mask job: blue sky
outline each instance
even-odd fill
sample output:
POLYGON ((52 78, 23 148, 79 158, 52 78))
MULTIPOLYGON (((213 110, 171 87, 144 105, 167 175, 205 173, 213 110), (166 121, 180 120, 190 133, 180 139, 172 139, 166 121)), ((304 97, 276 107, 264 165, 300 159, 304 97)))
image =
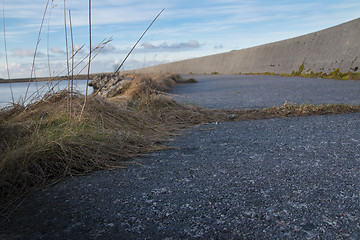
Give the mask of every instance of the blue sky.
MULTIPOLYGON (((106 72, 113 71, 123 59, 142 33, 157 14, 164 8, 166 9, 139 44, 126 63, 123 69, 129 69, 213 54, 250 47, 298 36, 336 25, 360 17, 360 0, 345 0, 341 1, 327 0, 304 0, 300 1, 280 0, 206 0, 155 0, 151 1, 145 0, 92 0, 92 46, 96 45, 104 39, 112 39, 95 59, 91 66, 91 72, 106 72)), ((3 0, 4 7, 5 31, 9 66, 11 78, 26 77, 31 76, 31 68, 39 31, 47 0, 3 0)), ((41 33, 35 63, 35 76, 61 75, 66 73, 66 55, 64 23, 64 0, 50 0, 41 33)), ((74 48, 78 49, 84 46, 75 56, 75 62, 80 62, 89 50, 88 29, 88 0, 66 0, 66 14, 70 10, 71 14, 74 48)), ((4 38, 0 38, 0 78, 7 78, 4 38)), ((68 28, 68 41, 71 46, 70 31, 68 28)), ((66 22, 69 26, 69 15, 66 22)))

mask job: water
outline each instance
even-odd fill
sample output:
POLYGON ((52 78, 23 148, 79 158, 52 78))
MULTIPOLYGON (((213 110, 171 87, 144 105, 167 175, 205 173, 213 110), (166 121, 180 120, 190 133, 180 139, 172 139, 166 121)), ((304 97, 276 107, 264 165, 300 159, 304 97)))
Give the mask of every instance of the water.
MULTIPOLYGON (((33 93, 39 92, 41 96, 48 92, 53 86, 55 91, 63 90, 67 88, 68 82, 63 80, 64 81, 40 82, 31 82, 27 95, 27 99, 31 96, 31 99, 37 95, 33 93)), ((0 108, 10 105, 12 101, 12 98, 10 88, 10 83, 0 83, 0 108)), ((18 83, 11 83, 13 93, 15 102, 17 102, 25 97, 26 90, 28 86, 28 82, 20 82, 18 83)), ((86 84, 87 80, 74 80, 74 89, 79 92, 85 95, 86 88, 86 84)), ((90 86, 88 90, 90 94, 94 90, 90 86)))

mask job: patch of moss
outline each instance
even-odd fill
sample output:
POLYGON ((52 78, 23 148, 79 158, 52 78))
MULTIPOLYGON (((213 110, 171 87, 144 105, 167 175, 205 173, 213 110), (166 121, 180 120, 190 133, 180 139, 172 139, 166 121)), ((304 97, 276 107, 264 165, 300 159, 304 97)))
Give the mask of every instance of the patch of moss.
POLYGON ((334 70, 334 71, 327 74, 328 73, 319 72, 307 71, 309 73, 302 73, 304 70, 304 64, 302 64, 297 72, 293 71, 292 72, 291 74, 281 74, 281 76, 296 76, 312 78, 322 78, 331 79, 350 80, 360 80, 360 73, 356 73, 352 72, 344 73, 340 72, 339 68, 335 69, 334 70))
POLYGON ((334 70, 333 72, 326 74, 328 73, 320 72, 315 72, 310 69, 309 69, 305 72, 304 73, 305 68, 304 63, 303 64, 299 66, 298 71, 295 72, 294 70, 289 74, 285 73, 279 74, 267 72, 261 73, 244 73, 244 74, 240 72, 234 74, 243 75, 275 75, 287 77, 292 77, 296 76, 300 77, 315 78, 336 79, 345 80, 360 80, 360 73, 349 72, 347 73, 342 73, 339 68, 335 69, 334 70))
POLYGON ((299 71, 300 75, 303 71, 304 69, 304 62, 301 66, 300 64, 299 71))

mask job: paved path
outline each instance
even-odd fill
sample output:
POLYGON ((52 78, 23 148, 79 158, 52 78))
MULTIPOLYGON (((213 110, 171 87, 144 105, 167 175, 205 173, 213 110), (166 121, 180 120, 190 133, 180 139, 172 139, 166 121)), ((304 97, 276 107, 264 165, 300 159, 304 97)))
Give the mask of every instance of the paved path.
POLYGON ((329 79, 314 79, 298 77, 262 76, 236 75, 186 75, 187 78, 192 77, 200 81, 195 85, 187 84, 174 89, 170 92, 181 96, 174 99, 184 102, 191 103, 210 108, 225 108, 229 109, 244 108, 263 108, 278 105, 283 105, 285 101, 300 104, 304 103, 321 104, 334 103, 353 104, 357 105, 360 104, 360 81, 348 81, 329 79))
POLYGON ((127 169, 115 171, 102 171, 86 176, 68 180, 35 194, 25 201, 10 219, 2 226, 6 233, 26 239, 289 239, 360 239, 360 113, 354 114, 233 122, 204 125, 187 130, 170 144, 180 149, 157 152, 139 160, 140 165, 131 166, 127 169))

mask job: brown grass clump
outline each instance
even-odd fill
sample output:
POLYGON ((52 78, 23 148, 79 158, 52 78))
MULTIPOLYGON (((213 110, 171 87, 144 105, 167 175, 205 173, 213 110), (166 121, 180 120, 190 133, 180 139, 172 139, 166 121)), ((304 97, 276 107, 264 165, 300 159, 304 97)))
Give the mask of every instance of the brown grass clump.
POLYGON ((10 199, 58 181, 66 176, 84 174, 101 169, 112 169, 124 166, 126 159, 130 159, 141 153, 168 148, 158 143, 169 138, 174 130, 207 120, 205 112, 198 111, 195 107, 182 105, 157 93, 161 90, 165 90, 179 83, 187 82, 175 75, 162 77, 158 76, 152 77, 144 76, 136 78, 122 95, 126 97, 126 106, 108 100, 99 96, 90 96, 80 122, 79 118, 84 100, 79 94, 72 97, 72 119, 69 119, 68 99, 69 95, 66 91, 47 96, 42 100, 25 107, 15 105, 11 108, 5 108, 0 111, 0 204, 5 205, 10 199))
POLYGON ((281 106, 276 106, 268 108, 256 110, 249 110, 254 111, 251 115, 261 118, 267 119, 270 118, 281 118, 292 117, 311 116, 320 115, 339 114, 352 113, 356 112, 360 112, 360 105, 356 106, 340 104, 323 104, 319 105, 311 104, 302 104, 298 105, 287 102, 281 106))
POLYGON ((297 105, 287 102, 281 106, 276 106, 264 109, 264 113, 270 116, 281 117, 289 117, 302 116, 321 115, 338 114, 349 113, 360 112, 360 106, 356 106, 340 104, 323 104, 319 105, 311 104, 303 104, 297 105))
MULTIPOLYGON (((343 73, 339 71, 339 68, 333 70, 335 71, 328 73, 318 72, 314 72, 309 69, 307 72, 304 72, 304 64, 303 64, 300 66, 298 71, 294 71, 290 74, 285 73, 279 74, 267 72, 261 73, 245 73, 245 75, 275 75, 288 77, 292 77, 297 76, 297 77, 316 78, 332 79, 345 80, 360 80, 360 73, 353 72, 343 73)), ((237 74, 242 75, 242 73, 234 73, 237 74)), ((354 70, 357 71, 358 69, 354 70)))
POLYGON ((41 102, 30 106, 27 110, 15 113, 1 112, 0 133, 1 137, 0 148, 0 195, 1 203, 14 196, 57 181, 65 176, 83 174, 100 169, 110 169, 123 166, 123 161, 136 155, 140 152, 149 151, 160 147, 153 145, 151 135, 159 141, 165 137, 163 133, 144 121, 141 115, 120 108, 115 104, 99 97, 88 97, 88 105, 81 122, 75 120, 80 114, 83 98, 75 97, 73 108, 73 121, 67 118, 66 110, 67 102, 64 94, 58 99, 51 101, 60 96, 55 96, 46 102, 41 102))
POLYGON ((159 74, 138 74, 134 76, 132 81, 131 81, 125 86, 118 90, 116 95, 113 97, 122 97, 126 96, 132 100, 141 98, 143 95, 147 95, 164 91, 169 90, 177 84, 194 83, 198 82, 192 78, 185 80, 180 75, 174 74, 169 74, 165 75, 159 74))

